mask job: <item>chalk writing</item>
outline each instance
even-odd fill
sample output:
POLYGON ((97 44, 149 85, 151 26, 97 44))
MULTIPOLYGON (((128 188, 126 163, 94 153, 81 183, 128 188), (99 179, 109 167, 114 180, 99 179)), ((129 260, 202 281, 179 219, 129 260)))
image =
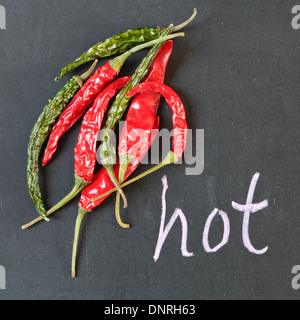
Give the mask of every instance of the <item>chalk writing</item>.
MULTIPOLYGON (((204 229, 202 242, 204 250, 208 253, 216 253, 229 242, 230 232, 230 221, 227 213, 219 209, 215 208, 209 216, 206 221, 204 229), (224 228, 222 241, 212 249, 209 242, 209 235, 212 222, 218 216, 222 217, 224 228)), ((177 208, 173 214, 168 224, 165 227, 167 207, 166 202, 166 194, 168 187, 167 177, 165 175, 162 179, 163 188, 162 197, 162 211, 160 229, 154 257, 155 263, 159 259, 161 252, 163 246, 169 233, 177 219, 180 218, 182 228, 181 251, 183 257, 191 257, 195 255, 187 250, 188 228, 187 219, 182 210, 177 208)), ((246 249, 252 253, 258 255, 263 255, 268 251, 269 247, 259 250, 255 249, 251 242, 249 233, 250 217, 252 213, 256 213, 268 207, 268 199, 258 203, 253 203, 255 191, 260 175, 260 173, 256 173, 252 179, 248 193, 248 194, 245 206, 232 201, 232 205, 233 209, 244 213, 242 231, 243 243, 246 249)))

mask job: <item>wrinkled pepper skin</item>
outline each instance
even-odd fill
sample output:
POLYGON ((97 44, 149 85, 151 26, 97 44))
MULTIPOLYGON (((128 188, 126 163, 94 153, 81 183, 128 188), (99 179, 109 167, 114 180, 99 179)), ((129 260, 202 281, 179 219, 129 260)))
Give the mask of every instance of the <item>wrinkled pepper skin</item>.
POLYGON ((161 33, 159 29, 145 28, 138 29, 133 29, 117 34, 106 40, 97 44, 91 48, 85 53, 78 58, 73 62, 64 67, 58 74, 55 80, 57 81, 64 76, 68 74, 80 66, 88 62, 96 59, 108 57, 113 55, 118 54, 125 52, 134 47, 140 44, 159 38, 161 33))
POLYGON ((98 95, 92 106, 85 115, 82 124, 77 145, 75 149, 75 173, 78 177, 87 181, 92 181, 94 175, 97 157, 96 153, 97 141, 98 136, 107 107, 110 101, 126 84, 130 79, 130 77, 125 77, 117 80, 112 83, 98 95))
POLYGON ((91 105, 99 93, 113 81, 118 74, 118 72, 111 67, 110 62, 101 67, 96 70, 96 71, 78 92, 72 101, 65 109, 55 124, 52 130, 51 134, 49 138, 47 147, 44 153, 42 164, 44 166, 50 162, 56 151, 58 146, 59 141, 64 134, 81 118, 86 111, 91 105))
MULTIPOLYGON (((103 201, 109 197, 109 195, 93 202, 93 198, 97 197, 115 188, 115 186, 111 180, 107 171, 103 166, 98 173, 94 177, 92 183, 84 188, 81 194, 79 205, 81 211, 89 212, 99 206, 103 201)), ((128 179, 137 168, 142 160, 142 159, 146 154, 149 150, 144 150, 140 157, 133 160, 129 165, 125 174, 124 181, 128 179)), ((149 140, 147 144, 149 148, 155 139, 158 134, 153 134, 155 135, 149 136, 149 140)), ((157 117, 152 130, 158 130, 159 128, 160 119, 161 118, 157 117)), ((118 176, 120 167, 118 163, 114 168, 115 175, 118 176)))
POLYGON ((45 219, 47 219, 44 205, 39 185, 39 159, 42 147, 50 132, 53 125, 58 117, 74 96, 77 91, 79 90, 80 86, 76 80, 73 77, 62 89, 56 96, 54 99, 50 99, 47 105, 44 109, 33 129, 30 137, 28 149, 27 179, 28 183, 29 192, 35 206, 40 215, 45 219))
POLYGON ((159 82, 153 82, 143 83, 135 87, 132 91, 127 94, 128 97, 132 97, 141 92, 146 91, 152 91, 156 92, 160 94, 165 98, 171 109, 173 114, 173 124, 174 128, 173 141, 173 152, 175 155, 178 162, 183 154, 186 146, 188 129, 186 118, 186 114, 184 106, 181 100, 177 94, 169 87, 159 82))
MULTIPOLYGON (((151 134, 151 131, 156 120, 157 111, 160 103, 161 95, 153 91, 143 91, 143 92, 135 96, 128 111, 126 119, 126 124, 121 134, 119 141, 119 154, 127 155, 135 157, 139 157, 139 155, 134 147, 137 143, 137 138, 148 140, 147 135, 151 134), (139 137, 141 132, 145 132, 145 137, 139 137)), ((143 81, 146 82, 157 81, 163 83, 165 78, 165 71, 173 49, 173 41, 171 40, 165 43, 159 51, 157 55, 149 69, 148 73, 143 81)), ((144 144, 147 149, 147 145, 139 141, 138 146, 140 147, 144 144)))

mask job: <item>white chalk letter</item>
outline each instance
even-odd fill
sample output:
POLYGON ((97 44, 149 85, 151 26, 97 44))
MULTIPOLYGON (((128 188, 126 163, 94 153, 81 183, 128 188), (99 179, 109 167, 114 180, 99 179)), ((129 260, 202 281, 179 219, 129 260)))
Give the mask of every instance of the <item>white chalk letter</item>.
POLYGON ((248 194, 246 205, 236 204, 238 203, 232 202, 232 204, 233 208, 238 211, 244 212, 243 229, 243 241, 244 245, 250 252, 258 255, 262 255, 268 251, 268 247, 265 248, 261 250, 257 250, 252 246, 249 235, 249 229, 250 217, 251 213, 255 213, 267 207, 268 207, 268 200, 265 200, 259 203, 253 204, 253 200, 256 187, 258 180, 260 176, 260 173, 256 173, 253 178, 250 187, 248 194))
POLYGON ((187 251, 187 242, 188 226, 186 218, 184 214, 180 209, 176 209, 169 222, 165 228, 166 212, 166 192, 168 188, 167 179, 166 175, 162 179, 163 184, 162 203, 162 211, 161 222, 158 241, 157 244, 154 257, 155 263, 159 259, 160 253, 163 245, 170 231, 178 217, 180 218, 182 225, 182 240, 181 249, 183 257, 190 257, 195 255, 187 251))
POLYGON ((219 209, 215 209, 210 215, 207 220, 204 230, 203 237, 203 246, 206 252, 211 253, 216 252, 228 243, 229 239, 230 231, 230 222, 227 214, 219 209), (213 248, 210 247, 209 242, 209 233, 211 224, 213 220, 216 216, 218 213, 221 217, 223 221, 224 225, 224 230, 222 242, 220 244, 213 248))

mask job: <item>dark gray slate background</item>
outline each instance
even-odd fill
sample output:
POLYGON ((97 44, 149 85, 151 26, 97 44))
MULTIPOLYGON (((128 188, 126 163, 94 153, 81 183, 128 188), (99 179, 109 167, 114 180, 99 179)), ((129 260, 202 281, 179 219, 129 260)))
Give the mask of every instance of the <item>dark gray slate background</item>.
MULTIPOLYGON (((0 264, 6 268, 7 277, 6 290, 0 290, 0 299, 258 299, 299 299, 300 292, 292 289, 292 266, 300 264, 299 247, 300 240, 299 177, 300 33, 291 28, 291 9, 298 1, 280 0, 186 0, 148 1, 101 0, 51 0, 1 0, 7 11, 7 30, 0 30, 0 143, 1 147, 0 166, 1 185, 0 200, 0 264), (133 27, 166 26, 171 23, 179 24, 190 16, 194 7, 199 9, 198 19, 185 30, 186 38, 176 40, 173 54, 168 68, 166 82, 177 91, 186 106, 190 128, 205 130, 205 172, 200 176, 185 176, 185 166, 170 166, 125 190, 130 201, 128 211, 121 213, 134 227, 128 231, 120 229, 114 219, 114 196, 107 200, 84 221, 81 236, 77 279, 73 280, 70 275, 71 253, 78 198, 52 217, 50 224, 42 223, 28 231, 22 231, 20 226, 36 217, 37 213, 28 194, 26 180, 27 145, 31 130, 48 99, 54 96, 66 80, 56 83, 53 80, 58 70, 94 44, 114 34, 133 27), (157 264, 153 259, 160 224, 162 187, 161 179, 164 174, 168 176, 167 210, 169 219, 175 208, 181 208, 188 220, 188 249, 196 255, 191 258, 182 258, 180 249, 181 226, 178 221, 167 239, 157 264), (257 203, 268 198, 270 207, 251 216, 250 231, 253 244, 259 249, 269 245, 269 251, 263 256, 253 255, 244 248, 241 235, 243 214, 232 209, 231 202, 245 203, 250 181, 255 172, 261 173, 254 199, 257 203), (205 254, 202 244, 202 235, 206 219, 215 207, 229 213, 231 232, 229 244, 215 254, 205 254)), ((41 185, 47 208, 55 203, 73 187, 74 148, 80 127, 79 122, 62 140, 54 161, 40 175, 41 185)), ((134 55, 126 64, 121 75, 132 74, 147 51, 134 55)), ((217 218, 212 226, 210 239, 213 244, 219 243, 224 226, 217 218)), ((163 101, 160 112, 163 127, 171 127, 170 112, 163 101)), ((143 166, 137 172, 141 172, 149 167, 143 166)))

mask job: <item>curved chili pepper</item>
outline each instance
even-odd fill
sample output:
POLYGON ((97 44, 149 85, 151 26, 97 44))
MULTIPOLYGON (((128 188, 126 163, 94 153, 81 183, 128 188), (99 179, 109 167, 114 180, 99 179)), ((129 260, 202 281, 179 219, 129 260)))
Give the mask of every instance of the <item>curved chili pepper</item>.
POLYGON ((89 109, 84 118, 79 135, 78 142, 75 149, 75 173, 78 177, 87 181, 92 181, 94 176, 96 161, 96 154, 97 138, 104 116, 106 110, 110 100, 124 87, 131 77, 124 77, 115 81, 108 87, 98 96, 94 102, 93 106, 89 109))
MULTIPOLYGON (((78 216, 76 221, 73 246, 72 263, 72 277, 76 277, 76 260, 78 240, 80 229, 81 223, 86 213, 91 212, 95 208, 99 206, 109 195, 109 194, 105 197, 103 197, 94 202, 93 199, 96 196, 108 192, 114 188, 114 184, 112 182, 106 169, 102 168, 95 176, 91 184, 84 188, 81 195, 81 199, 80 199, 78 216)), ((141 158, 137 158, 129 164, 125 177, 125 180, 136 170, 140 163, 142 158, 144 157, 148 150, 144 150, 145 154, 141 154, 141 158)), ((153 129, 157 131, 159 127, 160 118, 157 117, 153 127, 153 129)), ((149 143, 146 144, 150 146, 156 137, 156 135, 152 135, 152 137, 149 136, 149 143)), ((119 169, 118 163, 114 168, 115 175, 118 175, 119 169)))
POLYGON ((42 164, 44 167, 51 160, 54 154, 57 149, 59 140, 83 115, 93 102, 99 93, 116 78, 126 60, 134 53, 143 49, 156 45, 162 41, 165 41, 180 36, 180 34, 175 34, 165 38, 160 38, 135 47, 122 55, 112 60, 103 66, 97 69, 93 76, 89 79, 77 94, 69 105, 64 111, 54 126, 48 141, 47 147, 44 153, 42 164))
POLYGON ((173 153, 175 157, 173 161, 178 162, 183 154, 186 146, 187 140, 187 132, 188 126, 187 126, 185 109, 183 104, 181 100, 177 94, 169 87, 161 83, 153 81, 153 82, 143 83, 134 88, 132 91, 127 94, 128 97, 132 97, 141 92, 147 90, 156 92, 161 94, 165 98, 171 109, 173 113, 173 124, 174 128, 173 141, 173 153))
MULTIPOLYGON (((145 27, 147 28, 138 28, 126 31, 122 33, 117 34, 106 40, 97 44, 89 49, 89 50, 74 61, 66 66, 60 71, 55 79, 57 81, 64 76, 68 74, 75 69, 83 64, 93 60, 111 56, 117 54, 125 52, 135 46, 142 43, 157 39, 161 36, 161 28, 154 29, 145 27)), ((192 17, 183 24, 173 28, 173 32, 180 30, 193 20, 197 14, 197 9, 195 9, 192 17)))
POLYGON ((109 38, 104 41, 97 44, 90 48, 87 52, 83 54, 73 62, 64 67, 58 74, 54 81, 56 81, 68 74, 80 66, 90 61, 97 59, 108 57, 116 54, 120 54, 125 52, 139 44, 140 44, 157 39, 161 35, 160 29, 144 28, 136 28, 115 35, 109 38))
POLYGON ((29 192, 35 206, 41 217, 47 221, 50 220, 46 217, 46 213, 39 185, 39 158, 42 147, 49 134, 52 127, 55 121, 69 102, 85 81, 91 74, 96 65, 97 61, 95 61, 90 70, 81 76, 76 76, 71 79, 67 83, 57 94, 54 99, 50 99, 39 118, 32 131, 29 142, 28 150, 27 179, 29 192))
MULTIPOLYGON (((119 183, 123 182, 129 163, 135 158, 139 157, 144 148, 148 151, 149 136, 152 132, 153 124, 155 121, 157 112, 160 102, 161 95, 153 91, 143 91, 143 92, 135 96, 129 109, 126 120, 126 124, 121 134, 119 141, 119 156, 120 160, 119 183), (141 140, 137 143, 137 138, 141 140)), ((163 83, 164 81, 166 68, 173 49, 173 41, 171 40, 165 43, 159 51, 149 70, 148 74, 144 80, 145 83, 155 81, 163 83)), ((119 206, 120 198, 120 193, 117 191, 116 206, 116 216, 120 226, 127 229, 130 226, 121 222, 119 206)))

